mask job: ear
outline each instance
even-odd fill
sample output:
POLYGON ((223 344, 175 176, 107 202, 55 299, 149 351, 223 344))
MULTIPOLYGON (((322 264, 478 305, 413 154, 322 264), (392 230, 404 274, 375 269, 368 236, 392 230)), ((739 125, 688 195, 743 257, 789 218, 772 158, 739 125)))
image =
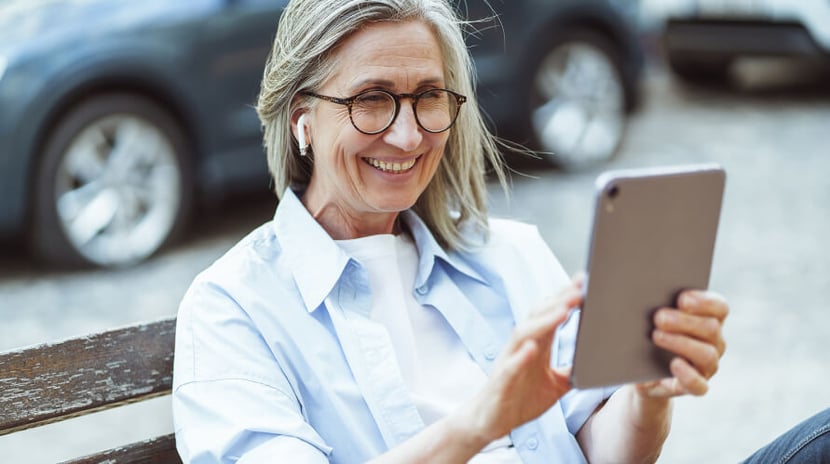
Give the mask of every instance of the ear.
POLYGON ((292 122, 292 130, 298 143, 299 155, 303 157, 309 153, 310 143, 309 130, 309 126, 307 122, 308 117, 308 112, 304 111, 298 111, 292 117, 293 120, 295 115, 299 114, 295 122, 293 121, 292 122))
POLYGON ((292 134, 299 143, 301 137, 298 129, 302 119, 302 123, 304 127, 305 142, 308 143, 308 112, 306 109, 298 110, 293 113, 290 120, 292 134))

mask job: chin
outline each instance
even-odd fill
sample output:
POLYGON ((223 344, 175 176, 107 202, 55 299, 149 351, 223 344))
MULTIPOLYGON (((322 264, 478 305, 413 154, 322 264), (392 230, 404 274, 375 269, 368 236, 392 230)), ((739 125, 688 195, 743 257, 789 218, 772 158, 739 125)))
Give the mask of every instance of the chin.
POLYGON ((417 196, 413 197, 399 198, 394 199, 386 198, 379 202, 375 202, 375 208, 380 211, 391 213, 398 213, 411 208, 417 201, 417 196))

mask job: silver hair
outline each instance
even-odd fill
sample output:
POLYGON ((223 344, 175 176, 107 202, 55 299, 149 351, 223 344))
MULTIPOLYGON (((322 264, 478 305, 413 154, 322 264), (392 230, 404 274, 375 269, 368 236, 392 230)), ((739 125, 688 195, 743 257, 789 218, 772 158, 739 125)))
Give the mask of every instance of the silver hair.
POLYGON ((291 116, 296 110, 315 104, 297 94, 302 91, 313 91, 322 86, 333 73, 337 61, 330 59, 342 41, 367 23, 421 20, 432 28, 442 49, 446 86, 466 96, 467 100, 450 132, 444 154, 435 175, 413 208, 424 221, 440 244, 450 250, 468 250, 476 245, 465 238, 460 229, 473 226, 487 237, 486 168, 490 167, 506 192, 506 177, 496 139, 487 129, 478 108, 473 78, 473 65, 465 44, 462 29, 467 23, 459 19, 448 0, 292 0, 282 13, 271 53, 267 61, 257 104, 257 110, 263 126, 268 165, 275 182, 275 191, 278 197, 290 186, 308 185, 313 167, 310 157, 301 157, 291 131, 291 116))

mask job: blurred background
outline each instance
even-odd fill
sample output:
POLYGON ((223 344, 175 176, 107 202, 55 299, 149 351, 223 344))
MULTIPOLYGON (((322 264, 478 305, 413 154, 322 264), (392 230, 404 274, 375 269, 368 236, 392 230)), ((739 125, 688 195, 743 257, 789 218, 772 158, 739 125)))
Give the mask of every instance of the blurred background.
MULTIPOLYGON (((830 121, 830 3, 822 0, 631 0, 491 0, 497 19, 482 1, 456 1, 461 13, 473 19, 468 40, 478 74, 478 99, 496 133, 543 153, 536 158, 506 153, 513 175, 509 201, 495 183, 491 187, 492 213, 535 223, 569 272, 582 270, 586 261, 594 179, 606 169, 715 161, 726 167, 728 179, 710 286, 728 297, 733 311, 725 328, 729 349, 706 397, 678 399, 673 428, 660 463, 735 462, 813 413, 830 406, 830 316, 824 295, 830 288, 830 208, 830 151, 826 144, 830 121)), ((178 302, 193 277, 255 226, 269 219, 274 209, 254 105, 264 62, 284 2, 269 0, 142 0, 4 0, 0 10, 0 351, 174 315, 178 302)), ((0 455, 10 462, 50 462, 170 432, 169 398, 163 398, 0 438, 0 455)))

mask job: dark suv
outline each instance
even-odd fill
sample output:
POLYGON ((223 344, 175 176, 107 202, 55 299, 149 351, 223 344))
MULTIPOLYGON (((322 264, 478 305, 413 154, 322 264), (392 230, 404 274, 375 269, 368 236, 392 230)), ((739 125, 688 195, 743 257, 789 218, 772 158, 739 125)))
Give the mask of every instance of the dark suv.
MULTIPOLYGON (((26 236, 36 254, 51 262, 75 265, 124 266, 145 259, 183 231, 194 205, 239 189, 268 189, 269 180, 263 153, 258 119, 253 108, 264 64, 284 1, 270 0, 4 0, 0 10, 0 236, 26 236)), ((570 167, 611 157, 623 132, 625 113, 634 106, 642 57, 623 13, 608 0, 490 1, 499 14, 498 19, 476 23, 480 31, 468 38, 476 63, 482 105, 498 134, 550 153, 554 162, 570 167)), ((494 16, 484 0, 457 0, 463 15, 476 19, 494 16)))

